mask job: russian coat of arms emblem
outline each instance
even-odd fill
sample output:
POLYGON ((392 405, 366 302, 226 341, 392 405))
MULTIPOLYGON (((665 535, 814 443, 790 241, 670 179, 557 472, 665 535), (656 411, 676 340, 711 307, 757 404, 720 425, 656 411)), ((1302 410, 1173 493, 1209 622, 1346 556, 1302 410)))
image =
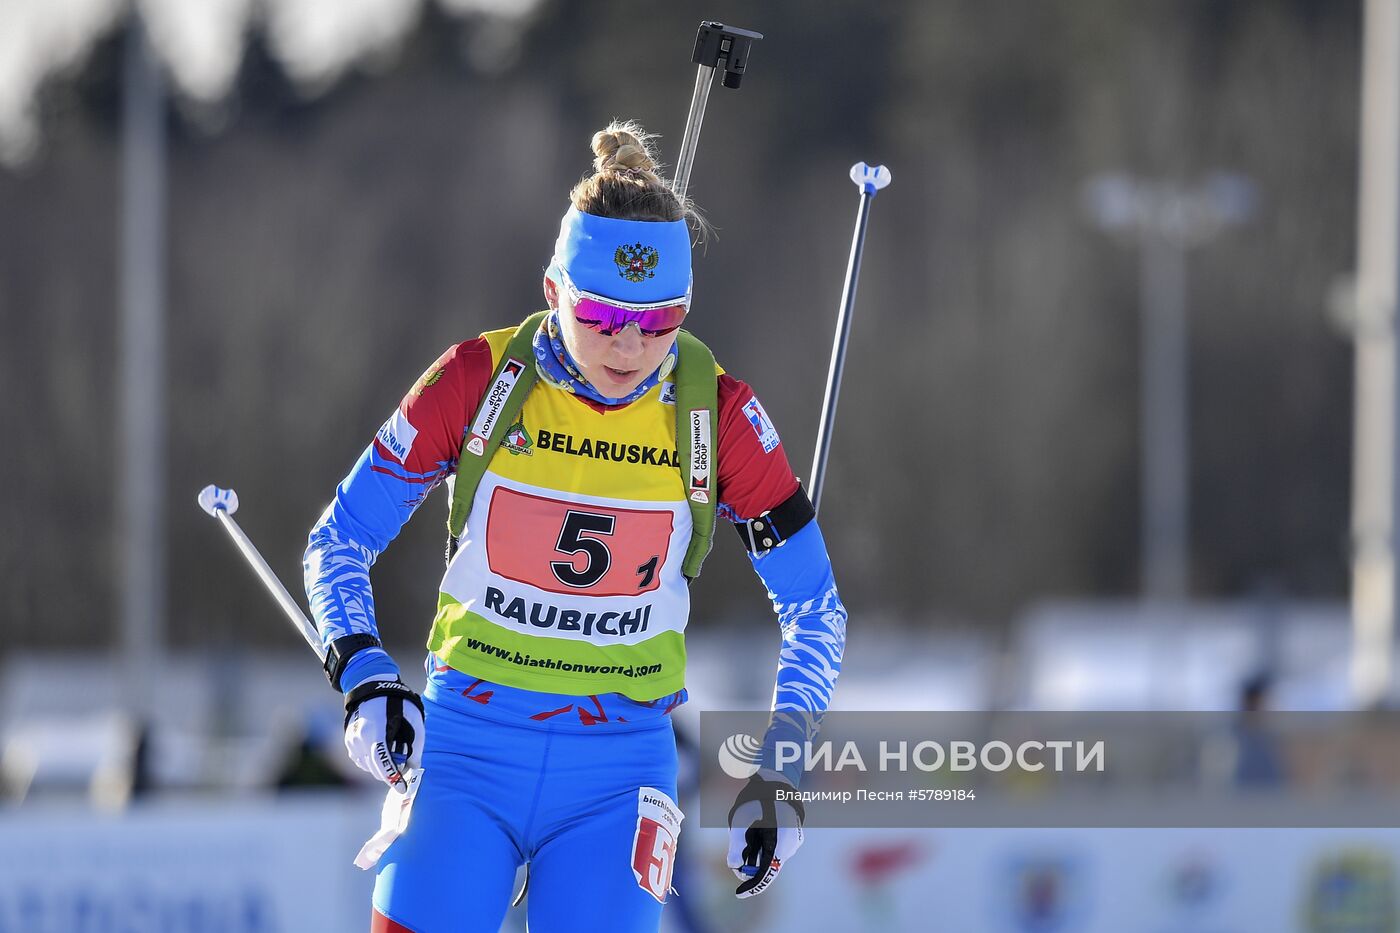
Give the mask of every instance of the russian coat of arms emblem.
POLYGON ((659 264, 659 252, 653 247, 638 243, 630 245, 619 245, 615 251, 614 260, 622 277, 631 282, 638 283, 655 276, 655 267, 659 264))

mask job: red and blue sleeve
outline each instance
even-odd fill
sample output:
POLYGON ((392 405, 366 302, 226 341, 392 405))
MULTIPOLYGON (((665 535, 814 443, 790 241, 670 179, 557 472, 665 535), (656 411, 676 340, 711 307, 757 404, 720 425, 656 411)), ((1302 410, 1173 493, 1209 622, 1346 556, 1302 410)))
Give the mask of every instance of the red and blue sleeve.
MULTIPOLYGON (((766 587, 779 622, 782 639, 772 704, 775 721, 768 738, 812 739, 822 714, 829 706, 844 653, 847 614, 836 586, 833 570, 817 520, 812 520, 777 546, 760 555, 749 554, 753 567, 766 587)), ((727 375, 720 377, 718 454, 720 514, 732 521, 755 518, 785 502, 799 487, 776 429, 749 386, 727 375)))
MULTIPOLYGON (((433 489, 455 471, 464 432, 493 372, 490 347, 480 338, 451 346, 411 388, 337 488, 335 496, 312 529, 303 562, 304 581, 312 614, 325 645, 351 633, 379 636, 369 574, 371 566, 433 489)), ((380 648, 357 651, 342 674, 340 683, 345 690, 370 677, 397 676, 397 664, 380 648)))

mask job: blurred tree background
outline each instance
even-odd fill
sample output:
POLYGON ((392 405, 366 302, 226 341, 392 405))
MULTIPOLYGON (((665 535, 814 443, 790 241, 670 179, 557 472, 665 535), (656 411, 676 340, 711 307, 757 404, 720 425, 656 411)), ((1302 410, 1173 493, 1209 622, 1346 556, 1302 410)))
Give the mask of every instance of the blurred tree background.
MULTIPOLYGON (((232 94, 215 104, 176 97, 169 110, 169 633, 171 644, 289 644, 267 597, 193 499, 206 482, 238 488, 241 523, 295 592, 306 534, 340 480, 416 376, 449 344, 516 321, 541 305, 539 286, 571 184, 589 168, 589 136, 614 115, 641 120, 674 159, 694 78, 689 45, 702 17, 762 30, 743 89, 713 93, 690 190, 719 232, 697 255, 693 329, 764 399, 799 474, 807 474, 857 198, 846 171, 855 160, 887 163, 896 179, 875 205, 823 510, 823 528, 855 623, 1000 627, 1036 598, 1134 595, 1138 576, 1138 262, 1136 248, 1095 230, 1080 205, 1084 180, 1108 169, 1185 182, 1221 168, 1253 178, 1261 206, 1253 221, 1190 256, 1192 567, 1195 596, 1238 597, 1268 578, 1294 596, 1341 598, 1346 594, 1352 348, 1325 315, 1327 289, 1353 265, 1361 6, 1351 0, 911 0, 672 4, 550 1, 512 24, 426 4, 408 37, 322 88, 289 78, 260 29, 249 34, 232 94)), ((4 396, 0 622, 5 647, 113 645, 118 601, 113 508, 122 29, 118 22, 79 67, 43 85, 38 153, 0 174, 0 376, 4 396)), ((374 578, 382 630, 397 646, 420 645, 432 613, 444 538, 445 496, 436 492, 379 563, 374 578)), ((697 596, 696 629, 768 612, 741 550, 723 529, 697 596)))

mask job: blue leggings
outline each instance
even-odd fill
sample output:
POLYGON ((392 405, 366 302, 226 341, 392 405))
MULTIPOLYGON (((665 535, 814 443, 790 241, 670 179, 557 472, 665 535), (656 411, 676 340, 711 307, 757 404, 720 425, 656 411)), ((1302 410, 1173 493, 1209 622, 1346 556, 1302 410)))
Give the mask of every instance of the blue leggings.
POLYGON ((497 933, 508 908, 517 867, 530 863, 527 915, 530 933, 656 933, 670 878, 681 816, 675 804, 677 759, 674 736, 669 717, 630 729, 627 723, 608 723, 583 731, 540 724, 509 724, 426 700, 424 774, 407 830, 380 859, 373 899, 375 911, 416 933, 497 933))

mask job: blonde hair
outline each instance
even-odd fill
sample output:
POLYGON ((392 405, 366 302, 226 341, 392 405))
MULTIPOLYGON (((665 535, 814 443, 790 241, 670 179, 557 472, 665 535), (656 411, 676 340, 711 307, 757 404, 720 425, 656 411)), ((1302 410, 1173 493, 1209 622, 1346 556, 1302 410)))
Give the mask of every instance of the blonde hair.
POLYGON ((604 129, 594 134, 591 144, 595 157, 593 175, 582 180, 571 190, 570 199, 577 210, 597 216, 631 220, 654 221, 689 220, 702 235, 707 226, 692 204, 675 193, 668 181, 658 174, 656 157, 650 141, 656 138, 635 122, 614 120, 604 129))

